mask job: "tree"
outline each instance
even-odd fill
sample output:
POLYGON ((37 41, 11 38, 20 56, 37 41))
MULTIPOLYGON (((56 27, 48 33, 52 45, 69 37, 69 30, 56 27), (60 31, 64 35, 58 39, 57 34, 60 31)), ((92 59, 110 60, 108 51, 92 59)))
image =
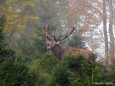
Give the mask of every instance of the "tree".
POLYGON ((3 34, 3 30, 4 26, 6 19, 5 21, 5 16, 0 16, 0 40, 3 40, 4 39, 3 34))
MULTIPOLYGON (((68 3, 67 9, 67 13, 68 17, 67 16, 68 21, 66 22, 72 23, 73 26, 74 24, 77 29, 76 32, 77 30, 80 31, 78 30, 82 31, 80 33, 83 37, 84 35, 84 40, 87 44, 89 47, 90 48, 94 50, 94 52, 96 48, 99 47, 99 43, 100 45, 99 41, 95 40, 93 37, 96 35, 93 35, 97 33, 94 33, 96 29, 97 28, 98 28, 101 23, 102 20, 100 19, 102 19, 100 15, 101 15, 101 10, 99 8, 101 5, 101 1, 95 0, 90 1, 88 0, 69 0, 68 3)), ((98 38, 100 39, 99 36, 98 38)))
POLYGON ((34 49, 40 52, 41 53, 42 53, 46 52, 47 48, 46 50, 46 44, 45 40, 46 42, 43 32, 43 25, 42 27, 39 25, 34 26, 38 29, 36 31, 34 37, 31 38, 33 38, 32 41, 33 41, 32 46, 34 46, 34 49))
POLYGON ((85 43, 84 41, 83 43, 83 37, 82 37, 79 35, 73 35, 69 42, 69 45, 76 48, 86 48, 85 43))
POLYGON ((23 30, 26 26, 27 22, 34 20, 38 19, 37 18, 37 17, 25 14, 25 15, 21 12, 25 10, 22 10, 25 9, 27 5, 28 5, 32 4, 31 2, 36 3, 32 1, 28 2, 28 4, 27 4, 27 1, 23 2, 23 4, 21 4, 22 2, 22 0, 19 4, 17 0, 15 1, 10 1, 8 0, 6 1, 3 3, 1 4, 0 2, 1 10, 2 14, 5 14, 7 21, 6 20, 6 25, 4 29, 7 34, 13 34, 11 32, 15 30, 16 31, 22 32, 23 30), (23 9, 19 9, 22 7, 23 9), (23 6, 20 6, 21 5, 23 6), (9 26, 11 27, 8 27, 9 26))
POLYGON ((106 22, 107 18, 106 9, 106 4, 107 4, 106 0, 103 0, 103 27, 104 35, 105 47, 105 56, 107 59, 108 62, 108 41, 107 28, 107 22, 106 24, 107 20, 106 22))
POLYGON ((4 36, 6 41, 7 41, 10 48, 15 48, 17 45, 17 38, 21 36, 21 34, 24 34, 25 33, 25 29, 28 23, 33 21, 38 20, 38 19, 39 18, 34 15, 24 14, 25 9, 28 5, 32 7, 35 2, 35 1, 32 0, 27 2, 28 1, 19 1, 18 3, 18 0, 13 1, 7 0, 5 1, 3 2, 5 3, 0 3, 0 9, 1 13, 0 15, 3 14, 5 14, 6 18, 6 24, 4 30, 5 36, 4 36))
POLYGON ((109 31, 110 45, 110 52, 109 53, 111 58, 115 57, 114 56, 115 49, 114 48, 115 44, 114 46, 114 39, 113 26, 113 1, 111 0, 108 1, 109 7, 109 14, 110 12, 109 17, 109 31))
MULTIPOLYGON (((6 44, 3 39, 0 39, 0 85, 3 86, 10 86, 8 85, 13 86, 18 86, 16 85, 20 86, 25 85, 31 86, 34 85, 33 81, 31 79, 32 78, 30 74, 29 76, 28 69, 25 65, 21 64, 15 63, 15 57, 16 59, 15 54, 15 52, 10 49, 6 46, 6 44), (29 77, 30 79, 28 79, 29 77)), ((4 19, 5 21, 4 17, 0 17, 0 21, 3 21, 1 22, 0 23, 0 29, 3 29, 4 29, 4 21, 5 23, 4 19)), ((3 34, 2 30, 1 30, 1 34, 0 35, 4 36, 3 35, 3 34)))
POLYGON ((68 5, 68 20, 70 20, 69 22, 73 23, 73 24, 77 25, 77 28, 81 30, 82 30, 82 34, 85 35, 85 39, 86 39, 85 41, 93 50, 102 46, 99 46, 103 44, 101 43, 104 42, 105 51, 103 52, 105 52, 105 56, 108 60, 109 56, 110 53, 110 57, 114 57, 114 35, 113 31, 114 21, 114 14, 113 16, 114 10, 114 1, 112 0, 109 1, 105 0, 91 0, 93 1, 85 0, 70 0, 68 5), (102 36, 94 38, 98 35, 98 34, 100 35, 102 34, 99 34, 99 31, 103 33, 102 36), (101 27, 102 29, 102 22, 103 24, 103 31, 102 31, 101 27), (96 30, 96 29, 99 30, 97 35, 96 30), (107 25, 107 24, 109 23, 109 29, 107 25), (110 40, 110 45, 109 42, 109 38, 110 40))

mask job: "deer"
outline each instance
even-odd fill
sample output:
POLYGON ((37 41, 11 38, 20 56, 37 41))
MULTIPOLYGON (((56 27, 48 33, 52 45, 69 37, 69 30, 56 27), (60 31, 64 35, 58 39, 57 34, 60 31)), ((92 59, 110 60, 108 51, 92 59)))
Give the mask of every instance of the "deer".
POLYGON ((43 32, 45 36, 46 40, 46 44, 47 50, 49 50, 54 53, 54 55, 60 59, 61 59, 65 56, 69 56, 67 55, 72 56, 76 56, 80 54, 84 55, 86 59, 89 59, 90 60, 93 55, 94 57, 94 53, 87 49, 81 49, 68 46, 64 47, 63 48, 60 44, 60 40, 61 41, 67 38, 74 32, 75 28, 76 27, 72 27, 71 30, 64 35, 61 35, 57 38, 55 35, 55 34, 52 36, 49 35, 48 30, 49 30, 51 25, 49 24, 48 24, 44 26, 43 32))

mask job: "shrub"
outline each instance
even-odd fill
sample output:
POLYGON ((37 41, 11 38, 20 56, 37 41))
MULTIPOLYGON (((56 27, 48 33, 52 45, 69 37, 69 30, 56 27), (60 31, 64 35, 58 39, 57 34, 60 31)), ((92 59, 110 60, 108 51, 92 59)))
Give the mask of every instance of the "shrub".
POLYGON ((69 76, 69 74, 66 67, 61 65, 62 64, 59 64, 56 66, 55 67, 52 71, 52 74, 49 76, 46 86, 71 86, 71 83, 68 76, 69 76))
POLYGON ((47 80, 47 79, 50 75, 52 73, 52 69, 59 63, 59 59, 52 54, 53 53, 47 52, 46 53, 41 55, 41 56, 38 57, 40 58, 36 58, 38 59, 32 61, 30 65, 29 64, 30 73, 35 75, 36 86, 45 86, 45 84, 47 80))

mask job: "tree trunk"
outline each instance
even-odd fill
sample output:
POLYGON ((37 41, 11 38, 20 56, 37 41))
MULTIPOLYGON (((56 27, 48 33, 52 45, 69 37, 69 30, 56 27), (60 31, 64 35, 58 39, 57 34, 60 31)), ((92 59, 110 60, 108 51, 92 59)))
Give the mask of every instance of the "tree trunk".
POLYGON ((107 25, 106 20, 107 16, 106 11, 106 0, 103 0, 103 28, 104 34, 105 46, 105 57, 107 58, 106 62, 108 63, 108 42, 107 29, 107 25))
POLYGON ((113 11, 112 0, 107 1, 109 2, 109 32, 110 44, 110 48, 109 55, 110 53, 110 58, 114 57, 114 51, 115 53, 114 48, 114 41, 113 28, 113 11))
POLYGON ((4 16, 0 16, 0 40, 3 40, 4 39, 3 32, 5 21, 5 17, 4 16))

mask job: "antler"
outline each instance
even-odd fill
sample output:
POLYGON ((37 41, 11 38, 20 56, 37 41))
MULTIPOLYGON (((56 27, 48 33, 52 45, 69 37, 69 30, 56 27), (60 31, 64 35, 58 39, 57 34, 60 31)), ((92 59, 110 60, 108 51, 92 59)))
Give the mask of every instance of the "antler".
POLYGON ((53 40, 52 36, 51 38, 50 35, 48 33, 49 27, 50 29, 50 24, 48 24, 44 26, 44 30, 43 31, 45 35, 45 37, 49 40, 53 40))
POLYGON ((64 35, 60 35, 58 39, 55 38, 55 34, 54 36, 54 39, 56 39, 56 41, 60 41, 68 37, 75 29, 75 27, 73 27, 70 32, 69 32, 64 35))
POLYGON ((69 32, 64 35, 60 35, 58 39, 55 37, 55 33, 53 38, 49 36, 51 35, 48 34, 49 27, 50 29, 50 24, 48 24, 44 26, 44 32, 45 36, 47 39, 53 41, 51 40, 60 41, 68 37, 75 29, 75 27, 72 28, 70 32, 69 32))

